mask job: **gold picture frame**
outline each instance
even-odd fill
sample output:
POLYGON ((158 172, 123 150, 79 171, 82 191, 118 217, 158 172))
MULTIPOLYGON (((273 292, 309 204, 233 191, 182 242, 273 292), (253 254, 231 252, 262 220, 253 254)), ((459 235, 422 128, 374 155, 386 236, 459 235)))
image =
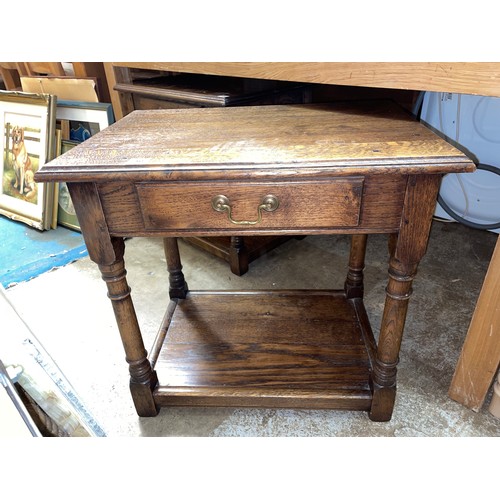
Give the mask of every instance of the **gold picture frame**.
POLYGON ((49 161, 55 157, 55 120, 56 96, 45 94, 35 94, 20 92, 0 91, 0 122, 2 126, 2 154, 0 158, 0 214, 14 220, 22 222, 40 230, 52 228, 55 191, 54 183, 36 183, 33 178, 36 171, 49 161))

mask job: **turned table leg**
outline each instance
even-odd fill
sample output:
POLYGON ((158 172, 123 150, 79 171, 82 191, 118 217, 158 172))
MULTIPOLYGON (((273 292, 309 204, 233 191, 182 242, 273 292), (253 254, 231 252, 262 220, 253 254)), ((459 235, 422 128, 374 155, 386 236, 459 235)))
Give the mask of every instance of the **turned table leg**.
POLYGON ((363 281, 363 272, 365 264, 365 259, 367 239, 367 234, 358 234, 351 236, 351 244, 348 268, 348 272, 344 287, 347 299, 356 298, 362 298, 364 290, 363 281))
POLYGON ((389 269, 389 280, 386 290, 386 300, 381 325, 376 357, 371 380, 372 389, 374 394, 370 416, 371 420, 382 421, 390 420, 395 401, 397 365, 399 360, 399 354, 407 311, 409 298, 412 292, 411 285, 416 272, 416 264, 411 271, 400 264, 396 259, 391 258, 389 269))
POLYGON ((370 382, 373 394, 372 405, 369 415, 373 421, 387 421, 391 418, 395 400, 397 366, 409 300, 412 290, 412 284, 419 263, 426 251, 441 176, 410 176, 408 180, 399 235, 391 235, 389 243, 391 254, 389 265, 389 277, 375 360, 370 382))
POLYGON ((169 282, 170 286, 169 289, 170 298, 178 298, 185 299, 188 290, 188 286, 186 282, 182 271, 182 267, 177 238, 168 237, 170 238, 163 238, 165 257, 166 255, 167 267, 169 274, 169 282))
POLYGON ((139 416, 156 416, 158 410, 153 399, 152 392, 159 381, 147 358, 147 352, 144 345, 131 296, 129 287, 126 280, 126 272, 123 259, 123 240, 117 240, 115 246, 120 248, 117 254, 117 261, 111 265, 99 264, 99 268, 108 288, 108 296, 111 301, 124 348, 126 353, 126 360, 129 365, 130 378, 130 388, 135 407, 139 416))
POLYGON ((247 272, 249 268, 249 260, 248 251, 245 245, 244 237, 238 236, 233 236, 230 241, 229 256, 229 263, 231 272, 237 276, 241 276, 247 272))
POLYGON ((108 295, 112 304, 130 372, 130 389, 135 407, 139 416, 156 416, 159 410, 155 403, 152 392, 158 383, 156 372, 152 368, 147 356, 126 277, 126 272, 123 258, 125 247, 123 238, 112 237, 109 233, 97 189, 96 185, 92 183, 69 183, 68 186, 81 227, 83 236, 88 250, 90 259, 98 265, 108 289, 108 295))

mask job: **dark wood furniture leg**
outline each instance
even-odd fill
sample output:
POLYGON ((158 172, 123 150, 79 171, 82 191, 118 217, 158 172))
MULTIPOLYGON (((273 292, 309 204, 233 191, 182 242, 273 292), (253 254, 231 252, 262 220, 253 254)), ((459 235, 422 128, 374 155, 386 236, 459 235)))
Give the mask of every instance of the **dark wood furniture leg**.
POLYGON ((115 246, 120 248, 117 254, 117 261, 111 265, 99 264, 99 268, 108 288, 108 297, 111 301, 126 354, 126 359, 129 365, 130 378, 130 388, 137 412, 141 416, 155 416, 158 412, 152 396, 152 392, 158 382, 156 374, 152 369, 147 357, 147 352, 144 346, 140 330, 126 277, 126 272, 123 259, 124 239, 116 239, 115 246))
POLYGON ((390 421, 394 406, 396 391, 396 377, 399 354, 409 300, 412 290, 412 283, 419 263, 426 251, 441 176, 409 176, 405 197, 400 229, 397 239, 390 237, 390 247, 393 251, 389 263, 389 281, 386 290, 386 298, 375 361, 370 381, 373 393, 372 406, 369 415, 372 421, 390 421))
POLYGON ((153 390, 158 383, 157 375, 153 370, 147 356, 147 352, 145 348, 126 277, 126 271, 123 258, 125 246, 123 238, 110 237, 96 187, 94 183, 69 183, 69 188, 81 226, 90 259, 98 265, 108 289, 108 296, 111 301, 129 367, 130 379, 130 388, 134 404, 138 415, 145 417, 157 415, 159 410, 153 399, 153 390), (83 209, 85 214, 79 212, 83 209))
POLYGON ((365 264, 365 259, 367 238, 367 234, 360 234, 351 236, 351 244, 348 268, 348 272, 344 287, 347 299, 356 298, 362 298, 364 290, 363 281, 363 272, 365 264))
POLYGON ((247 248, 246 249, 244 238, 240 236, 232 236, 229 251, 229 261, 231 272, 237 276, 241 276, 247 272, 249 267, 249 258, 247 248))
POLYGON ((188 286, 185 280, 184 275, 182 272, 182 267, 177 238, 168 237, 163 239, 165 256, 166 256, 167 266, 169 273, 169 282, 170 286, 169 289, 170 299, 179 298, 184 299, 188 290, 188 286))

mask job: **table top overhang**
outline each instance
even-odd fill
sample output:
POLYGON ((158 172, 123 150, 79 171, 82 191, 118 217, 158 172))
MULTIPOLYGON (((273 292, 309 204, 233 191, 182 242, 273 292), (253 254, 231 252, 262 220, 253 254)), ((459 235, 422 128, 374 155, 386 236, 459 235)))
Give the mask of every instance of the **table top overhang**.
POLYGON ((314 174, 357 175, 388 173, 400 174, 469 172, 475 169, 474 163, 462 152, 415 119, 407 112, 391 101, 358 101, 340 103, 233 107, 227 108, 197 108, 135 111, 42 167, 36 174, 36 181, 97 182, 112 178, 132 180, 181 180, 188 177, 194 178, 202 172, 208 176, 232 170, 243 176, 272 176, 277 171, 289 176, 314 174))

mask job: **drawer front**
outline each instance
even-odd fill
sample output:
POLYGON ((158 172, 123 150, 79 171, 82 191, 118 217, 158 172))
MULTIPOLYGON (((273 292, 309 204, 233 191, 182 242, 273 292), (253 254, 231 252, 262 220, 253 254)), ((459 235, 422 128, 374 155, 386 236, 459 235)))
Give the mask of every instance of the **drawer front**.
POLYGON ((175 183, 140 183, 136 185, 144 226, 148 230, 190 230, 203 229, 231 230, 248 228, 257 229, 294 229, 309 228, 314 229, 338 227, 356 227, 359 223, 363 185, 363 177, 349 177, 331 180, 294 182, 197 182, 175 183))

